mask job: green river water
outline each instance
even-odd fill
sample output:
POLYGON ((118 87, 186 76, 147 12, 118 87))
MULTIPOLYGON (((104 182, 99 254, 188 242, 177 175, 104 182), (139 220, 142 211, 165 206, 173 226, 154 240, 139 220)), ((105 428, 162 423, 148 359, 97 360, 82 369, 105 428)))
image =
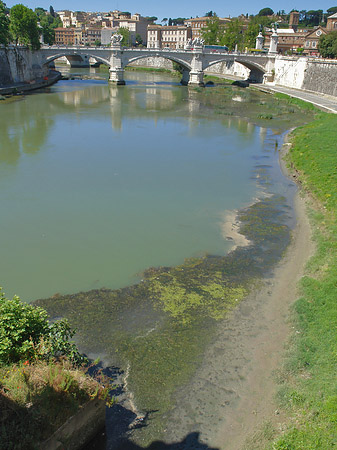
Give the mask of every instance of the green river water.
MULTIPOLYGON (((0 282, 8 297, 16 294, 26 301, 38 301, 54 317, 66 316, 78 330, 77 341, 81 349, 93 358, 100 356, 105 366, 118 367, 118 380, 124 387, 120 403, 108 420, 108 442, 95 448, 115 448, 117 435, 125 432, 130 441, 147 446, 155 439, 164 439, 179 386, 186 386, 202 361, 203 353, 216 334, 217 324, 226 318, 226 314, 255 287, 280 259, 289 241, 291 228, 296 221, 291 207, 295 187, 280 171, 278 160, 284 132, 305 120, 303 113, 293 106, 265 94, 228 85, 203 89, 182 87, 177 80, 166 74, 127 73, 128 85, 121 87, 109 86, 105 80, 63 80, 45 91, 0 102, 0 282), (232 211, 239 211, 238 223, 251 244, 229 253, 234 243, 227 224, 232 211), (129 414, 136 420, 129 429, 120 425, 119 418, 129 414), (142 422, 151 417, 145 427, 134 426, 138 416, 142 422)), ((170 443, 177 437, 171 429, 166 439, 170 443)), ((186 428, 186 432, 203 430, 197 426, 186 428)), ((194 423, 202 423, 202 414, 194 423)))

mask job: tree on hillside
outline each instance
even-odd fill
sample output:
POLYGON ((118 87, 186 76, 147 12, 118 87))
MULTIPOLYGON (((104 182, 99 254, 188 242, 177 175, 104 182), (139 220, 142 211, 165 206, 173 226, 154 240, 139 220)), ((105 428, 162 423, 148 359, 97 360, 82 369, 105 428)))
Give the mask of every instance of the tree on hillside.
POLYGON ((161 22, 165 25, 167 25, 168 18, 163 18, 161 22))
POLYGON ((244 43, 246 47, 251 48, 255 48, 256 40, 257 35, 258 35, 260 28, 260 26, 264 27, 268 27, 271 26, 272 20, 272 18, 266 16, 262 16, 256 15, 258 16, 251 16, 250 19, 248 26, 244 33, 244 43))
POLYGON ((329 7, 331 8, 327 9, 328 16, 331 15, 335 14, 337 11, 337 6, 333 7, 329 7))
POLYGON ((118 34, 122 35, 123 37, 121 44, 126 47, 130 46, 131 44, 130 33, 129 29, 124 27, 120 27, 118 30, 118 34))
POLYGON ((300 11, 300 13, 299 22, 305 26, 309 26, 311 27, 318 26, 323 20, 324 22, 324 17, 323 10, 319 9, 321 10, 310 10, 308 11, 304 10, 300 11))
POLYGON ((337 58, 337 31, 334 31, 334 32, 324 35, 321 36, 319 42, 319 49, 321 56, 325 57, 326 58, 337 58))
POLYGON ((0 0, 0 44, 4 45, 8 44, 10 39, 9 26, 10 22, 6 11, 6 5, 0 0))
POLYGON ((39 19, 46 14, 46 10, 41 7, 36 7, 34 11, 38 18, 39 19))
POLYGON ((62 27, 62 22, 58 16, 54 17, 49 14, 44 13, 44 14, 40 16, 40 24, 42 28, 42 32, 43 38, 44 43, 51 45, 55 42, 55 33, 54 29, 58 27, 62 27))
POLYGON ((56 16, 53 6, 50 5, 49 11, 51 16, 53 17, 57 17, 56 16))
POLYGON ((154 22, 155 22, 159 19, 155 16, 149 16, 151 17, 146 17, 146 18, 150 24, 154 24, 154 22))
POLYGON ((223 43, 224 37, 224 27, 220 22, 219 18, 215 15, 213 16, 209 16, 209 18, 206 23, 206 25, 201 31, 201 35, 205 42, 205 44, 212 45, 220 45, 223 43))
POLYGON ((205 13, 205 17, 213 17, 214 14, 216 17, 216 12, 215 14, 212 10, 210 11, 205 13))
POLYGON ((229 49, 230 50, 234 50, 236 45, 237 45, 239 50, 243 50, 244 44, 244 40, 243 29, 244 25, 243 22, 238 19, 233 19, 230 23, 226 25, 224 37, 223 42, 229 49))
POLYGON ((14 39, 16 44, 28 45, 34 50, 40 49, 40 43, 39 39, 40 35, 38 25, 37 26, 38 19, 36 14, 30 9, 21 4, 17 4, 11 8, 10 13, 10 31, 14 39))
POLYGON ((258 14, 260 16, 266 16, 273 15, 274 13, 274 12, 271 8, 267 7, 262 9, 261 9, 258 14))
POLYGON ((177 25, 183 25, 185 20, 187 19, 180 17, 179 17, 177 18, 172 19, 172 25, 176 26, 177 25))
POLYGON ((137 46, 138 45, 142 45, 143 43, 143 42, 142 38, 140 34, 136 34, 136 38, 135 38, 137 46))

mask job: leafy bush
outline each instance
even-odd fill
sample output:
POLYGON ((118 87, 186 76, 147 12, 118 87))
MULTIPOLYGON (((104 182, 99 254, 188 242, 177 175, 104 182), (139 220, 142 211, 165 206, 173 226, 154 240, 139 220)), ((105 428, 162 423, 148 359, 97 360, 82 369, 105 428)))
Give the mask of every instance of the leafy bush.
POLYGON ((13 363, 23 359, 49 359, 53 357, 66 356, 76 363, 83 363, 86 359, 79 353, 75 344, 69 341, 76 332, 70 328, 68 321, 63 319, 50 324, 48 320, 48 313, 42 308, 38 307, 22 302, 16 295, 12 300, 6 299, 0 287, 0 363, 7 364, 13 363))

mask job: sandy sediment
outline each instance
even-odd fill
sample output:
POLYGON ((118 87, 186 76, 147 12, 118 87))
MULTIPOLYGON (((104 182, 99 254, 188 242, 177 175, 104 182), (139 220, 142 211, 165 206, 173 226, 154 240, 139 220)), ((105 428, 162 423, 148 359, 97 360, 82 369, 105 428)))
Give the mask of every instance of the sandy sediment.
MULTIPOLYGON (((178 394, 178 401, 171 417, 166 436, 167 440, 176 442, 190 432, 199 431, 201 441, 213 448, 224 450, 240 450, 245 448, 245 441, 267 421, 273 422, 276 427, 281 426, 283 417, 278 413, 275 398, 277 387, 275 379, 277 370, 280 366, 284 349, 284 345, 291 330, 288 322, 289 306, 297 299, 297 283, 303 274, 305 264, 313 252, 313 246, 309 222, 306 212, 305 200, 297 193, 294 201, 297 221, 289 247, 285 256, 275 269, 272 277, 266 280, 263 287, 240 303, 227 320, 219 324, 217 335, 212 344, 207 351, 200 369, 188 387, 182 388, 178 394)), ((235 221, 235 211, 231 218, 235 221)), ((285 144, 284 151, 289 146, 285 144)))
POLYGON ((237 218, 238 210, 233 210, 231 211, 226 211, 226 212, 220 225, 221 227, 221 231, 223 238, 231 243, 231 247, 229 251, 233 251, 239 246, 249 246, 250 242, 244 235, 239 232, 240 227, 240 223, 237 218))

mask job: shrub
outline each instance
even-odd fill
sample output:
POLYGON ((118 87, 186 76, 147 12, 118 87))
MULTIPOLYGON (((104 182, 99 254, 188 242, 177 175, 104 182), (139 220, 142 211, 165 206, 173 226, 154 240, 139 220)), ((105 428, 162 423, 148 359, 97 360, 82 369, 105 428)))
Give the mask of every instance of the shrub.
POLYGON ((66 356, 76 363, 83 363, 86 359, 79 353, 75 344, 69 341, 76 332, 70 328, 68 321, 63 319, 50 324, 48 320, 48 314, 43 308, 37 307, 23 302, 16 296, 11 299, 6 299, 0 287, 0 363, 5 364, 11 364, 23 359, 48 359, 61 356, 66 356))

